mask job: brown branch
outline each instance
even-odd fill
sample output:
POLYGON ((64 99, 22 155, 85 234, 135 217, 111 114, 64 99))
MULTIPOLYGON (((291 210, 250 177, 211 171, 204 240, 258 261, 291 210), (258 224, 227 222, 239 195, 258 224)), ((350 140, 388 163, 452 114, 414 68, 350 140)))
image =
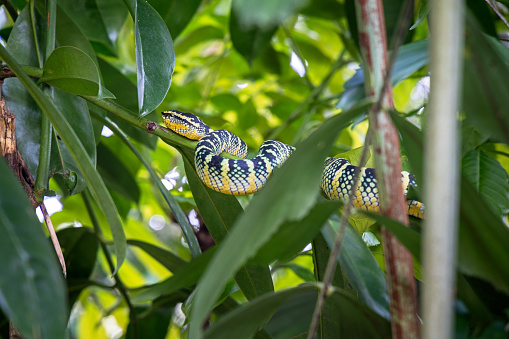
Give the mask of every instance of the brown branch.
MULTIPOLYGON (((383 10, 383 6, 380 0, 365 0, 356 4, 358 14, 359 34, 361 50, 365 64, 366 94, 373 96, 381 96, 381 107, 373 109, 370 115, 370 129, 373 129, 375 158, 381 210, 383 214, 399 221, 408 225, 408 216, 406 212, 405 201, 401 180, 401 163, 400 158, 399 135, 386 110, 393 107, 392 88, 388 80, 390 65, 388 61, 386 33, 383 10)), ((411 253, 386 229, 382 227, 382 233, 384 249, 390 305, 392 334, 393 338, 419 338, 420 328, 417 313, 416 289, 413 274, 413 261, 411 253)), ((402 23, 403 29, 406 24, 402 23)))
POLYGON ((31 203, 35 208, 40 207, 45 220, 46 226, 63 270, 64 276, 66 276, 66 267, 65 262, 61 248, 49 215, 45 207, 44 203, 37 203, 33 190, 35 182, 26 164, 17 149, 17 145, 15 123, 15 115, 10 113, 3 98, 0 98, 0 153, 6 160, 9 166, 22 185, 31 203))

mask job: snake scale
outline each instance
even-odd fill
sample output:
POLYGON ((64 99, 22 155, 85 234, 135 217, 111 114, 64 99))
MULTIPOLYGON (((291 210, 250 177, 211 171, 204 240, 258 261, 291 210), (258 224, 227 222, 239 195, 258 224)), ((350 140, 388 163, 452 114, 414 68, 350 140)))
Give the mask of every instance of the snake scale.
MULTIPOLYGON (((261 189, 274 169, 281 166, 295 148, 281 142, 272 140, 266 141, 261 145, 255 158, 247 159, 248 147, 238 136, 226 130, 219 130, 215 131, 208 126, 198 117, 193 114, 174 110, 162 112, 162 117, 166 127, 178 134, 190 139, 198 141, 195 151, 195 167, 200 178, 209 188, 222 193, 236 195, 245 195, 255 193, 261 189), (219 156, 223 151, 244 159, 229 159, 219 156)), ((332 200, 348 200, 353 184, 356 166, 342 158, 326 158, 321 181, 321 187, 327 197, 332 200)), ((374 168, 360 168, 361 178, 359 186, 354 193, 353 207, 358 210, 363 210, 376 213, 380 213, 377 183, 374 168)), ((424 214, 424 206, 421 202, 414 200, 407 200, 408 215, 423 219, 424 214)), ((402 184, 406 196, 409 186, 416 185, 414 177, 410 172, 402 171, 402 184)))

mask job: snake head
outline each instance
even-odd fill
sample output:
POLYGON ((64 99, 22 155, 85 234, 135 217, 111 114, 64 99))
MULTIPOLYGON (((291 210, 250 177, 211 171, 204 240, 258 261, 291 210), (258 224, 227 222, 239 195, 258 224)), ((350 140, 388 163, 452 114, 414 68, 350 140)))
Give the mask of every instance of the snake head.
POLYGON ((178 134, 192 140, 199 140, 213 130, 203 122, 203 120, 191 113, 186 113, 175 110, 171 110, 162 112, 162 118, 164 123, 166 127, 178 134))

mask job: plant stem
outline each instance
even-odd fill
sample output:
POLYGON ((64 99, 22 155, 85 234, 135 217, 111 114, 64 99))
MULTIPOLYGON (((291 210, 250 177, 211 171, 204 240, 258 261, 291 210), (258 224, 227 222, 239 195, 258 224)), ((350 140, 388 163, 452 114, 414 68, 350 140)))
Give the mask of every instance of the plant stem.
POLYGON ((426 216, 423 229, 423 276, 425 281, 422 299, 423 323, 422 338, 445 338, 454 336, 454 305, 456 282, 457 229, 458 225, 460 166, 459 128, 457 115, 460 108, 461 82, 463 65, 464 11, 464 1, 433 1, 431 5, 431 15, 433 19, 430 66, 432 74, 430 100, 428 107, 428 117, 425 138, 426 143, 424 167, 424 194, 426 205, 426 216))
MULTIPOLYGON (((52 126, 46 114, 41 116, 41 138, 39 158, 39 162, 35 186, 36 198, 38 201, 42 201, 44 194, 48 189, 49 171, 51 156, 52 126)), ((48 0, 47 5, 47 24, 46 31, 45 50, 42 56, 46 60, 55 47, 56 12, 56 0, 48 0)), ((47 85, 43 87, 45 94, 52 98, 53 96, 53 88, 47 85)), ((35 20, 32 20, 32 27, 35 32, 35 20)), ((42 67, 41 58, 39 58, 39 66, 42 67)), ((36 41, 36 36, 34 33, 34 38, 36 41)))
MULTIPOLYGON (((369 116, 370 128, 373 132, 373 141, 375 152, 375 160, 381 212, 386 215, 407 225, 408 219, 403 188, 401 184, 401 165, 399 141, 399 135, 387 111, 393 107, 392 88, 389 81, 391 64, 388 60, 386 31, 384 19, 383 5, 381 0, 368 0, 363 2, 356 2, 356 6, 361 54, 365 63, 364 72, 367 96, 376 97, 379 104, 374 106, 369 116)), ((392 334, 393 338, 418 338, 420 327, 417 315, 416 289, 413 274, 413 261, 411 253, 386 229, 382 227, 382 232, 390 306, 392 334)), ((407 19, 411 3, 407 0, 398 27, 398 33, 395 40, 398 45, 405 33, 407 19)), ((394 47, 392 61, 397 51, 394 47)))
POLYGON ((111 130, 121 139, 124 144, 128 146, 131 150, 138 158, 146 168, 154 182, 166 201, 179 224, 190 249, 192 256, 196 257, 202 253, 195 235, 187 217, 175 199, 162 184, 160 179, 150 165, 128 139, 124 132, 117 127, 108 117, 102 117, 91 110, 93 118, 101 122, 111 130))

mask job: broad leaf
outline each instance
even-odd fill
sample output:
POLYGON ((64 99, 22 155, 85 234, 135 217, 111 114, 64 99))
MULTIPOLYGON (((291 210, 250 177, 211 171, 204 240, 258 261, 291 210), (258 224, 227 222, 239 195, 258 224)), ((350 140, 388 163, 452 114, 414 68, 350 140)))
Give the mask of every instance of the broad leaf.
MULTIPOLYGON (((114 55, 115 48, 110 39, 108 33, 106 26, 106 22, 103 18, 99 9, 97 1, 85 1, 63 0, 58 1, 59 5, 80 29, 87 38, 92 44, 97 52, 106 52, 109 54, 114 55)), ((126 11, 123 12, 125 18, 126 11)), ((122 11, 117 11, 121 13, 122 11)))
POLYGON ((507 173, 500 163, 482 151, 473 150, 463 156, 462 163, 462 171, 465 177, 477 190, 481 196, 497 215, 504 216, 509 210, 509 177, 507 173))
POLYGON ((159 106, 166 95, 170 86, 175 64, 175 56, 172 38, 164 22, 158 13, 144 0, 136 0, 135 21, 135 40, 138 90, 138 108, 141 117, 151 112, 159 106))
POLYGON ((95 63, 87 54, 75 47, 69 46, 63 46, 55 49, 48 58, 44 66, 43 75, 39 82, 44 82, 52 86, 73 94, 81 95, 96 96, 99 91, 100 81, 99 73, 95 63))
POLYGON ((253 199, 243 215, 238 218, 229 236, 221 245, 204 275, 200 281, 194 301, 191 316, 190 338, 196 338, 200 336, 202 322, 205 318, 223 288, 232 275, 269 240, 283 222, 301 220, 313 205, 318 191, 319 182, 323 168, 323 161, 330 151, 334 140, 339 131, 369 105, 363 104, 353 110, 339 114, 327 121, 305 141, 299 145, 290 158, 273 174, 264 187, 253 199))
POLYGON ((508 62, 509 52, 497 41, 483 35, 474 19, 471 15, 467 15, 466 30, 463 91, 463 107, 470 124, 474 124, 481 132, 497 140, 507 142, 509 141, 509 110, 509 98, 504 91, 504 87, 509 76, 509 66, 508 62))
POLYGON ((67 303, 65 293, 65 286, 62 270, 56 258, 55 254, 43 232, 34 211, 19 183, 4 160, 0 161, 0 191, 10 193, 0 195, 0 254, 0 266, 2 270, 0 277, 0 306, 17 327, 25 338, 64 338, 67 321, 67 303))
POLYGON ((279 229, 258 251, 254 258, 249 261, 252 263, 269 264, 277 259, 281 261, 288 261, 306 246, 319 232, 331 213, 333 213, 340 206, 340 202, 322 202, 314 206, 310 211, 308 215, 301 220, 283 223, 279 229))
POLYGON ((256 57, 268 46, 273 36, 277 29, 277 27, 272 28, 246 27, 245 23, 239 19, 239 17, 236 12, 236 8, 232 7, 230 18, 230 25, 229 25, 232 42, 234 47, 246 60, 251 65, 256 57))
POLYGON ((202 0, 185 0, 187 1, 172 0, 168 1, 164 0, 149 0, 149 2, 160 15, 166 24, 172 36, 175 41, 180 34, 187 25, 200 6, 202 0))
POLYGON ((231 3, 238 16, 238 20, 244 24, 246 28, 256 27, 267 30, 272 29, 282 23, 287 18, 297 12, 308 4, 309 0, 296 0, 292 1, 280 0, 261 0, 257 1, 241 0, 235 0, 231 3))
MULTIPOLYGON (((347 224, 343 237, 341 251, 338 256, 338 260, 349 281, 357 292, 360 300, 376 313, 386 319, 390 318, 387 288, 384 274, 375 259, 373 255, 355 229, 347 224)), ((336 239, 339 227, 339 220, 333 221, 332 218, 331 223, 323 228, 322 233, 328 244, 332 248, 336 239)))

